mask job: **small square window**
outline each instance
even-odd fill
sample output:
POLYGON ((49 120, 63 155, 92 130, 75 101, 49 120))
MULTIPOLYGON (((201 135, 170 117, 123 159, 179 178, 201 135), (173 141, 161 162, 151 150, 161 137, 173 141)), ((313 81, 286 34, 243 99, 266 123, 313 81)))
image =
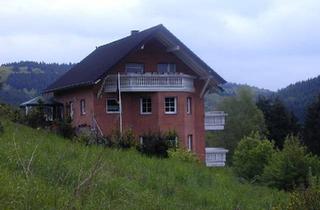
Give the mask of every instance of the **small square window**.
POLYGON ((126 73, 132 74, 136 73, 134 74, 140 74, 144 73, 144 64, 136 63, 127 63, 125 69, 126 67, 126 73))
POLYGON ((115 99, 107 99, 107 113, 119 113, 120 109, 120 107, 118 101, 115 99))
POLYGON ((80 101, 80 111, 81 115, 85 115, 86 113, 85 109, 86 107, 85 101, 86 100, 82 99, 80 101))
POLYGON ((151 114, 152 112, 152 103, 151 98, 141 98, 140 101, 140 113, 143 114, 151 114))
POLYGON ((176 114, 177 110, 176 99, 176 97, 166 97, 165 100, 165 113, 168 114, 176 114))
POLYGON ((170 74, 170 73, 172 74, 176 72, 176 65, 173 63, 161 63, 157 65, 158 73, 162 74, 166 73, 170 74))

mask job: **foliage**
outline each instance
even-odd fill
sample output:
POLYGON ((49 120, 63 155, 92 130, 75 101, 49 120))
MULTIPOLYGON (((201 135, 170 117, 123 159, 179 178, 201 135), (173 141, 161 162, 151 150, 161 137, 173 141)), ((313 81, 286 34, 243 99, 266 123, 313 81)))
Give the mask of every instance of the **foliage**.
POLYGON ((260 96, 257 103, 258 108, 263 112, 267 129, 268 129, 268 136, 267 134, 268 139, 272 139, 277 147, 281 149, 283 145, 285 137, 289 135, 298 135, 300 129, 296 118, 293 113, 289 112, 283 104, 279 98, 272 99, 268 99, 262 96, 260 96))
POLYGON ((143 140, 137 147, 137 150, 143 154, 145 154, 149 156, 155 156, 164 158, 168 157, 168 153, 169 145, 167 140, 165 136, 160 132, 150 132, 145 134, 144 134, 141 136, 143 140))
MULTIPOLYGON (((211 139, 207 139, 207 144, 210 146, 221 146, 229 149, 229 155, 232 156, 234 150, 240 140, 244 137, 249 135, 253 132, 257 132, 261 134, 266 134, 266 128, 262 112, 258 109, 253 99, 253 95, 249 89, 245 88, 240 88, 236 96, 231 97, 227 98, 221 102, 218 106, 220 109, 225 111, 228 115, 226 119, 225 129, 220 132, 216 132, 211 134, 211 139)), ((231 160, 231 156, 227 159, 231 160)))
POLYGON ((42 90, 63 74, 73 66, 73 64, 62 64, 52 63, 48 64, 41 62, 22 61, 19 62, 4 64, 0 66, 0 77, 3 76, 3 80, 0 79, 2 83, 2 88, 0 91, 0 101, 14 105, 18 105, 23 102, 41 93, 42 90))
POLYGON ((276 210, 305 210, 313 210, 320 209, 320 188, 319 177, 312 177, 311 175, 311 183, 309 187, 305 189, 298 189, 292 192, 289 197, 289 201, 288 204, 284 204, 280 205, 276 208, 273 209, 276 210))
POLYGON ((169 158, 176 159, 181 161, 190 162, 196 162, 200 163, 200 161, 197 156, 193 153, 182 148, 172 148, 168 150, 168 154, 169 158))
POLYGON ((121 134, 119 130, 117 130, 113 131, 111 135, 107 137, 107 146, 119 148, 125 149, 130 148, 136 146, 137 141, 134 134, 132 129, 127 129, 129 130, 124 130, 122 134, 121 134))
POLYGON ((239 143, 235 151, 233 158, 233 168, 236 174, 240 177, 250 180, 255 179, 259 179, 263 172, 264 168, 268 163, 270 159, 274 152, 273 143, 266 139, 264 139, 257 133, 252 133, 251 135, 242 139, 239 143))
POLYGON ((308 108, 306 116, 304 129, 303 134, 303 140, 305 144, 311 152, 315 154, 320 155, 320 93, 319 95, 315 101, 315 102, 311 104, 308 108))
POLYGON ((4 125, 3 127, 1 120, 0 123, 0 134, 1 136, 4 132, 4 125))
POLYGON ((293 136, 288 136, 285 141, 284 145, 283 150, 277 152, 273 154, 270 160, 268 165, 264 169, 262 179, 267 185, 279 188, 280 189, 291 190, 298 187, 304 187, 308 185, 308 175, 309 167, 313 167, 310 161, 310 154, 308 154, 305 147, 301 145, 298 138, 293 136))
POLYGON ((319 88, 320 86, 320 74, 319 76, 314 78, 292 84, 287 87, 283 89, 281 89, 277 92, 277 96, 283 101, 287 108, 297 116, 300 122, 304 122, 306 108, 311 104, 314 99, 320 92, 319 88))
POLYGON ((4 120, 5 132, 0 138, 0 209, 128 209, 187 209, 234 209, 238 208, 247 210, 270 209, 274 206, 287 202, 287 194, 277 190, 255 185, 239 183, 229 168, 207 168, 202 165, 192 162, 187 162, 169 158, 168 159, 148 158, 132 149, 126 150, 117 150, 93 145, 89 147, 69 141, 44 130, 35 130, 19 124, 15 124, 4 120), (25 177, 24 167, 28 170, 25 177))
POLYGON ((64 118, 60 120, 56 120, 53 124, 53 130, 58 134, 65 138, 67 138, 72 139, 75 135, 75 130, 72 125, 72 120, 69 116, 68 118, 64 118))
POLYGON ((40 99, 38 106, 32 108, 28 113, 25 118, 25 122, 24 123, 29 126, 33 128, 43 127, 47 124, 46 121, 44 113, 44 110, 43 103, 40 99))

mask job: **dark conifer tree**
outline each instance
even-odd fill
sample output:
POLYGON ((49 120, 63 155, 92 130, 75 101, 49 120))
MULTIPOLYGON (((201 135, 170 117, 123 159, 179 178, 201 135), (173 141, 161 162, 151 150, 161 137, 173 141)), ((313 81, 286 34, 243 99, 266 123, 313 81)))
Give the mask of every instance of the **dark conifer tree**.
POLYGON ((288 111, 279 98, 271 99, 267 99, 264 97, 259 97, 257 102, 257 106, 261 109, 263 113, 265 118, 265 122, 268 130, 268 134, 267 135, 268 139, 275 141, 275 145, 279 148, 282 149, 285 137, 290 134, 297 135, 299 132, 299 126, 296 118, 293 113, 288 111))
POLYGON ((304 127, 303 138, 304 143, 312 153, 319 155, 320 155, 320 94, 319 94, 314 103, 311 104, 307 109, 307 110, 304 127))

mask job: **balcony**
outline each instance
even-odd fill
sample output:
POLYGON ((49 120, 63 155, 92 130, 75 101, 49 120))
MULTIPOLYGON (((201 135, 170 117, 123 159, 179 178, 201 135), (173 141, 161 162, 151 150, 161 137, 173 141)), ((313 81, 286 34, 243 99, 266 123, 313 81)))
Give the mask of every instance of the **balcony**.
POLYGON ((225 112, 221 111, 212 111, 210 112, 206 112, 205 115, 205 130, 222 130, 224 129, 225 121, 225 117, 228 115, 225 112))
MULTIPOLYGON (((120 75, 120 88, 122 92, 148 92, 169 91, 177 91, 190 92, 194 92, 194 77, 184 74, 167 74, 147 73, 142 74, 124 74, 120 75)), ((105 85, 105 89, 104 87, 105 92, 117 92, 117 85, 118 75, 110 75, 106 77, 105 85)))

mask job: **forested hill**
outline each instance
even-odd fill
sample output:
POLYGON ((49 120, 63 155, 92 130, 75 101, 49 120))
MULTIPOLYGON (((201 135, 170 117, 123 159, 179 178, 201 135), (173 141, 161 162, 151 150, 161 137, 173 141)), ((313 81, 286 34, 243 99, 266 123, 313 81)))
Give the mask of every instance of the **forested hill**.
POLYGON ((226 97, 233 96, 236 94, 237 90, 241 87, 245 87, 250 89, 253 93, 256 98, 261 95, 262 95, 268 98, 269 97, 273 96, 275 92, 271 91, 267 89, 264 89, 253 86, 250 86, 245 84, 229 83, 229 82, 222 85, 221 84, 221 88, 224 90, 218 94, 207 94, 205 100, 205 109, 208 111, 219 109, 220 108, 216 107, 219 103, 221 101, 226 97))
POLYGON ((4 64, 0 66, 0 82, 2 85, 0 91, 0 102, 3 102, 15 105, 17 105, 39 94, 42 90, 72 67, 74 64, 62 64, 52 63, 48 64, 43 62, 23 61, 19 62, 4 64))
POLYGON ((309 104, 313 102, 318 94, 320 94, 320 74, 318 77, 295 83, 290 85, 285 88, 281 89, 277 92, 277 96, 279 96, 285 104, 289 110, 293 112, 298 118, 300 121, 304 121, 305 111, 309 104))

